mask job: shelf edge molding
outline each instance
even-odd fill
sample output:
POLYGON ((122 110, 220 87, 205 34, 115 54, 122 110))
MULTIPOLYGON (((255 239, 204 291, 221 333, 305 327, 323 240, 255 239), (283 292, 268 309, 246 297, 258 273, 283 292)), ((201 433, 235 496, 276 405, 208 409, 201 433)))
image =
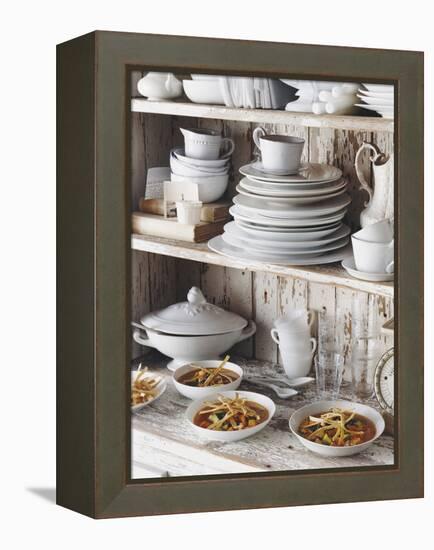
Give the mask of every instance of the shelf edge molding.
POLYGON ((131 246, 133 250, 153 253, 210 264, 223 266, 247 271, 266 272, 272 273, 280 276, 297 278, 319 283, 335 285, 382 296, 393 297, 394 293, 394 284, 387 282, 372 282, 360 280, 348 276, 344 269, 335 264, 304 267, 287 266, 267 263, 260 264, 253 262, 226 257, 210 250, 206 243, 192 243, 150 236, 133 234, 131 238, 131 246))
POLYGON ((188 102, 168 101, 150 101, 144 98, 132 98, 131 103, 131 112, 171 115, 229 120, 247 122, 292 124, 307 127, 326 128, 374 132, 378 131, 387 132, 394 132, 394 120, 379 117, 365 116, 330 115, 317 115, 310 113, 298 113, 282 110, 234 108, 217 105, 196 104, 188 102))

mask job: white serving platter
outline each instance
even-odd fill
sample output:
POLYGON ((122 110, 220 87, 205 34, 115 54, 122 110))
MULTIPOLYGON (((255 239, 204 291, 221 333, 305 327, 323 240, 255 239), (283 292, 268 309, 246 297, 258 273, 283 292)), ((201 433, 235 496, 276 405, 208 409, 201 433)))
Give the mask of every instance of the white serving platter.
POLYGON ((213 251, 222 255, 239 260, 243 260, 257 263, 259 269, 264 262, 268 263, 280 265, 306 266, 311 265, 321 265, 329 263, 340 262, 348 256, 352 254, 352 250, 351 245, 346 245, 340 249, 312 257, 300 255, 284 255, 265 258, 264 255, 252 253, 241 248, 230 245, 224 241, 221 235, 208 240, 208 247, 213 251))
POLYGON ((250 251, 263 253, 267 255, 273 256, 277 254, 288 254, 292 255, 297 254, 313 254, 322 253, 339 248, 348 242, 349 229, 347 232, 342 228, 338 237, 324 242, 320 241, 294 241, 290 242, 276 241, 261 242, 256 239, 249 238, 239 234, 236 229, 231 228, 227 232, 225 227, 225 232, 222 236, 225 241, 234 246, 245 248, 250 251))
POLYGON ((276 239, 273 233, 266 233, 260 238, 251 234, 235 222, 230 222, 224 226, 224 232, 242 241, 248 246, 259 247, 263 247, 266 249, 282 249, 280 250, 302 248, 307 249, 326 245, 348 236, 350 233, 350 228, 343 224, 327 236, 320 238, 308 239, 304 238, 300 238, 300 233, 296 233, 286 234, 286 239, 276 239))
POLYGON ((278 175, 265 173, 256 167, 258 161, 254 161, 246 165, 242 166, 239 170, 242 175, 262 181, 268 181, 276 183, 298 183, 321 182, 327 182, 339 179, 342 175, 342 171, 338 168, 327 164, 311 163, 306 163, 302 164, 300 169, 297 174, 291 175, 278 175))
POLYGON ((342 189, 347 185, 345 179, 336 180, 325 184, 321 183, 317 186, 312 187, 312 184, 304 184, 295 186, 295 184, 274 184, 257 180, 252 180, 246 177, 240 179, 239 186, 253 194, 274 197, 302 197, 327 195, 342 189))
POLYGON ((361 94, 357 94, 357 97, 361 99, 370 105, 377 105, 385 107, 385 108, 394 106, 394 101, 392 96, 392 98, 376 96, 368 96, 361 94))
POLYGON ((253 214, 259 214, 264 217, 283 220, 290 219, 306 219, 315 218, 334 214, 346 207, 350 204, 351 198, 346 192, 341 195, 324 201, 319 204, 301 205, 296 205, 280 202, 274 199, 267 199, 263 197, 256 197, 241 195, 236 195, 233 199, 234 204, 238 205, 247 211, 249 211, 253 214))

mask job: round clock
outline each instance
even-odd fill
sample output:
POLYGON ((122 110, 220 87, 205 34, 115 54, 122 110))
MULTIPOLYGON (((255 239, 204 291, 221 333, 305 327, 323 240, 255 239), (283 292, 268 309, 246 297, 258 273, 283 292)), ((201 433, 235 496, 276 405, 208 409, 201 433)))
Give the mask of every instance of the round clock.
POLYGON ((392 348, 385 352, 379 361, 376 368, 374 383, 375 393, 381 407, 389 412, 393 412, 394 402, 394 349, 392 348))

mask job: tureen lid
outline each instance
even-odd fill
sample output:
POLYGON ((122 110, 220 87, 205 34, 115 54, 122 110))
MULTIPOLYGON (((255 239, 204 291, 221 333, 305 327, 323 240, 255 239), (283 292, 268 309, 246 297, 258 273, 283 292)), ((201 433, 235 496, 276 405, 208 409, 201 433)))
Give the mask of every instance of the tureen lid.
POLYGON ((186 302, 174 304, 164 309, 152 312, 146 315, 141 319, 141 323, 147 328, 170 334, 185 335, 202 335, 221 334, 243 329, 249 322, 237 314, 227 311, 206 301, 204 296, 200 289, 196 287, 192 287, 188 293, 186 302))

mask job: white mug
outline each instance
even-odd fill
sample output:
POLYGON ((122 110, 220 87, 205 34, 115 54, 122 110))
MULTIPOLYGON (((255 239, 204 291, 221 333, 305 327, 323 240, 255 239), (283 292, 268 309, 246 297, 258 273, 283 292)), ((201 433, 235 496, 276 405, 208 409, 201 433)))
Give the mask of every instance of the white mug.
POLYGON ((290 348, 284 347, 280 347, 280 352, 282 359, 283 367, 286 374, 290 379, 300 377, 307 376, 312 367, 312 361, 316 348, 316 342, 315 347, 311 353, 293 353, 290 348))
POLYGON ((394 273, 394 240, 387 242, 377 242, 367 241, 359 238, 355 235, 352 235, 352 243, 355 265, 357 270, 362 272, 382 274, 385 273, 394 273))
POLYGON ((359 239, 366 241, 384 243, 389 243, 394 237, 393 219, 385 219, 378 222, 371 224, 367 225, 362 229, 353 234, 354 236, 359 239))
POLYGON ((305 140, 299 137, 273 134, 268 136, 263 128, 257 127, 253 133, 253 139, 256 145, 261 152, 262 164, 264 170, 278 174, 293 174, 297 172, 300 167, 300 162, 305 140))
POLYGON ((210 129, 187 129, 179 128, 184 137, 185 153, 187 157, 206 160, 216 160, 220 158, 222 149, 227 148, 227 151, 224 151, 223 156, 228 157, 231 155, 235 147, 234 141, 230 138, 225 137, 223 138, 218 131, 210 129))
POLYGON ((281 351, 283 349, 289 352, 302 354, 309 353, 313 355, 316 351, 317 343, 315 338, 310 337, 310 333, 306 331, 302 331, 290 333, 284 330, 280 330, 272 327, 271 334, 273 341, 279 345, 281 351))
POLYGON ((306 329, 311 327, 314 319, 314 311, 302 308, 298 309, 293 309, 289 310, 287 314, 278 318, 274 322, 274 326, 279 329, 286 329, 290 331, 297 331, 306 329))

